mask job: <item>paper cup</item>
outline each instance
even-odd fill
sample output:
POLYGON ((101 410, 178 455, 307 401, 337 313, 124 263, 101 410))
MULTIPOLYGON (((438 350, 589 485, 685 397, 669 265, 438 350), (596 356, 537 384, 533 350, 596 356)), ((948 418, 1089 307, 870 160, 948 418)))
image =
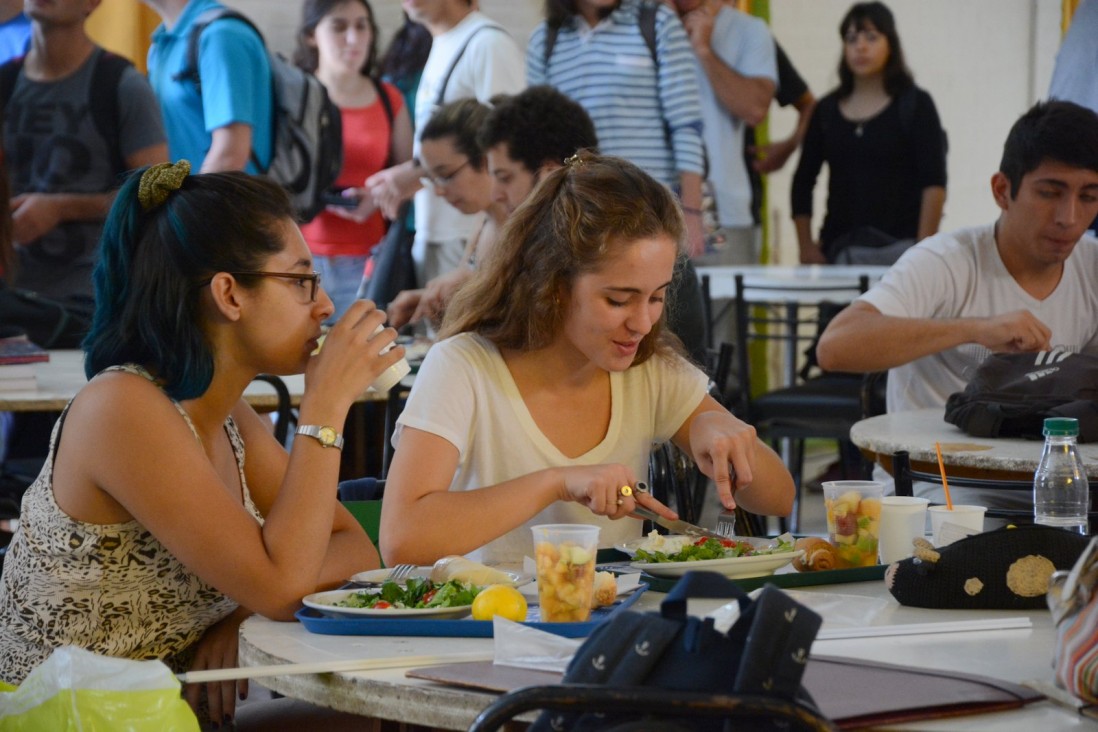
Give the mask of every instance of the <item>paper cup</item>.
MULTIPOLYGON (((368 391, 383 392, 387 392, 400 382, 400 381, 411 372, 410 366, 405 358, 401 358, 400 360, 382 372, 368 388, 368 391)), ((395 341, 381 351, 382 354, 387 353, 395 345, 395 341)), ((375 329, 374 334, 378 333, 384 329, 385 325, 380 325, 375 329)))
POLYGON ((926 517, 929 500, 924 498, 901 496, 886 496, 881 499, 881 511, 879 545, 880 560, 882 564, 889 564, 911 556, 914 550, 912 539, 925 536, 926 517))
POLYGON ((842 567, 874 566, 878 561, 878 544, 881 510, 881 501, 885 484, 878 481, 851 480, 847 481, 829 481, 822 484, 826 508, 829 539, 836 548, 842 567))
POLYGON ((533 533, 541 622, 580 622, 588 620, 591 608, 599 530, 598 526, 575 524, 549 524, 530 527, 533 533))
POLYGON ((929 506, 928 510, 931 520, 931 526, 933 542, 936 547, 942 547, 966 536, 982 532, 986 507, 973 505, 955 505, 951 511, 946 505, 929 506))

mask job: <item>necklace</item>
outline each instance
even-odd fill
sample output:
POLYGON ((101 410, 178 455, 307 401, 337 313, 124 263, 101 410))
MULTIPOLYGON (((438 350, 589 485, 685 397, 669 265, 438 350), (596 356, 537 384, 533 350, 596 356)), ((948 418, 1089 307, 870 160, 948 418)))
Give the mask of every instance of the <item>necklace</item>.
POLYGON ((856 125, 854 131, 855 136, 859 138, 863 137, 864 121, 859 121, 856 125))

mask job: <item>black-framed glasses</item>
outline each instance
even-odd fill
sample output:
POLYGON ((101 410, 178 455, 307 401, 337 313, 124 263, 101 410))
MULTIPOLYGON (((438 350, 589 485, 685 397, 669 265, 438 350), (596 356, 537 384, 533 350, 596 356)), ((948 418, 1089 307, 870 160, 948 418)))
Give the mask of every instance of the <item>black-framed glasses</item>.
POLYGON ((433 191, 440 187, 445 187, 451 185, 459 173, 470 164, 472 160, 466 159, 467 160, 448 174, 444 176, 427 173, 420 177, 421 184, 433 191))
POLYGON ((264 271, 235 271, 226 273, 235 276, 243 276, 270 277, 295 280, 303 282, 308 281, 311 287, 310 294, 310 302, 316 302, 321 283, 321 273, 314 271, 308 274, 264 271))

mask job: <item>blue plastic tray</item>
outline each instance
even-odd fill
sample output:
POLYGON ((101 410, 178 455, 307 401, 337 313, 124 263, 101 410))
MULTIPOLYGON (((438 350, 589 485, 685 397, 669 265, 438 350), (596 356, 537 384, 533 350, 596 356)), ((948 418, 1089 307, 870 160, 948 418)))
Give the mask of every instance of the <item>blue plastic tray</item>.
MULTIPOLYGON (((468 617, 461 619, 380 618, 375 616, 355 618, 338 618, 327 616, 311 608, 302 608, 294 615, 308 631, 319 634, 336 635, 385 636, 474 637, 493 637, 493 625, 492 621, 478 621, 468 617)), ((528 620, 522 624, 568 638, 585 637, 614 614, 631 606, 649 586, 642 582, 635 591, 616 604, 592 611, 590 620, 585 622, 565 623, 540 622, 540 607, 533 605, 529 607, 528 620)))

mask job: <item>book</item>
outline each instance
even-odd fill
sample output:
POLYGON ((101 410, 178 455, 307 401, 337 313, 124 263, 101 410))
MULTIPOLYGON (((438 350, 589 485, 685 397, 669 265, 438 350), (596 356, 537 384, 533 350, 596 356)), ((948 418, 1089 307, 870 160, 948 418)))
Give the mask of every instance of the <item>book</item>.
POLYGON ((23 364, 10 364, 0 365, 0 381, 7 380, 34 378, 36 374, 35 366, 31 363, 23 364))
POLYGON ((0 365, 25 364, 44 362, 49 362, 49 351, 28 340, 24 337, 16 337, 0 339, 0 365))
POLYGON ((37 389, 37 378, 33 376, 22 378, 0 379, 0 392, 29 391, 37 389))

